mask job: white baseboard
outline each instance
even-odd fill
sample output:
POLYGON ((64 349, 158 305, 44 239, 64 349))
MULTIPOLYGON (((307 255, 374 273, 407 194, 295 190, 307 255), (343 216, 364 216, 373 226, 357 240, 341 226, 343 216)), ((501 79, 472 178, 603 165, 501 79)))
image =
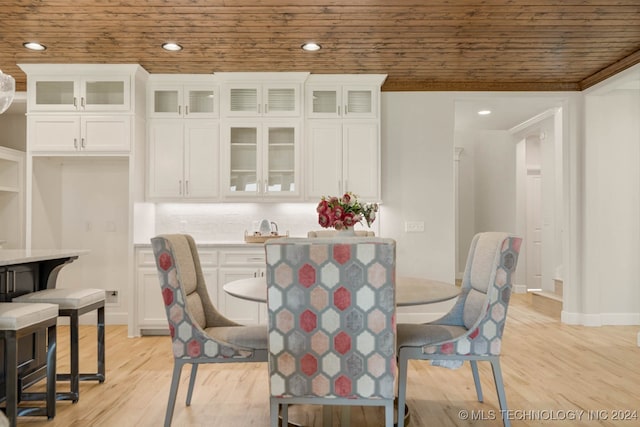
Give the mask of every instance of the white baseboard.
POLYGON ((599 313, 595 314, 573 313, 562 311, 561 316, 562 323, 577 325, 590 326, 595 327, 608 325, 609 326, 627 326, 640 325, 640 313, 599 313))
POLYGON ((527 293, 527 289, 526 285, 514 284, 513 287, 513 292, 515 293, 522 294, 527 293))

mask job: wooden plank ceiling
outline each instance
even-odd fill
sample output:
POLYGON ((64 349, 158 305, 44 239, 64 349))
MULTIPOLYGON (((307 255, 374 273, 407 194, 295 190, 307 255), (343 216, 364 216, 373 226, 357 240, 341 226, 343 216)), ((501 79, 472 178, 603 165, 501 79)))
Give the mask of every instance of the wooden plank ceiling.
POLYGON ((582 90, 640 61, 640 0, 354 0, 218 0, 3 0, 0 5, 0 69, 16 78, 18 90, 25 90, 25 77, 16 63, 138 63, 151 73, 209 73, 217 71, 308 71, 314 73, 376 73, 389 74, 382 90, 582 90), (310 40, 320 43, 323 50, 313 53, 301 51, 300 44, 310 40), (47 46, 45 52, 30 52, 21 45, 27 41, 37 41, 47 46), (180 52, 165 52, 159 46, 166 41, 176 41, 185 48, 180 52))

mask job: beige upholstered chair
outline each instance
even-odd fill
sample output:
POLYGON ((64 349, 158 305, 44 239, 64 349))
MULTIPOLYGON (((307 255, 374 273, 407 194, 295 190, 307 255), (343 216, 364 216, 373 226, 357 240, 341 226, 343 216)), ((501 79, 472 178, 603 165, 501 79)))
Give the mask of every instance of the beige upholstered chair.
POLYGON ((266 243, 269 332, 269 362, 271 426, 278 427, 278 407, 282 404, 282 426, 287 425, 287 405, 293 403, 326 405, 385 406, 385 426, 393 427, 396 368, 395 349, 395 241, 390 239, 349 237, 322 239, 274 239, 266 243))
POLYGON ((267 360, 267 328, 263 326, 242 326, 224 317, 213 305, 208 294, 195 242, 190 235, 160 235, 151 239, 159 276, 162 295, 165 305, 173 345, 174 367, 164 427, 170 427, 182 368, 186 364, 192 365, 186 404, 190 405, 198 364, 204 363, 255 362, 267 360))
POLYGON ((515 270, 521 243, 521 238, 510 236, 506 233, 489 232, 477 234, 472 242, 466 264, 461 293, 451 311, 438 320, 425 324, 399 324, 397 341, 399 365, 398 408, 398 427, 403 427, 405 407, 408 359, 431 360, 442 366, 457 367, 465 361, 470 362, 478 400, 483 401, 477 364, 478 360, 491 362, 500 407, 505 427, 511 425, 507 413, 507 405, 499 359, 503 332, 512 285, 512 277, 515 270))
MULTIPOLYGON (((325 230, 321 230, 309 231, 307 237, 312 238, 335 237, 338 231, 331 229, 327 229, 325 230)), ((375 235, 374 231, 364 230, 355 230, 355 237, 374 237, 375 235)))

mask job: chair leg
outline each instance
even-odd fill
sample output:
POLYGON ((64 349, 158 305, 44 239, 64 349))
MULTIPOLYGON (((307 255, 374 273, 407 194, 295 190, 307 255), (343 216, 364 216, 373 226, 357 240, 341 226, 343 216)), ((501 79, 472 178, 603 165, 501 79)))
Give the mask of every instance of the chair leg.
POLYGON ((332 416, 332 406, 328 405, 323 405, 322 408, 322 417, 323 427, 332 427, 333 423, 332 416))
POLYGON ((194 363, 193 362, 191 369, 189 385, 186 400, 186 406, 190 406, 196 378, 198 366, 198 364, 194 363))
MULTIPOLYGON (((278 427, 279 412, 280 406, 275 398, 270 398, 270 427, 278 427)), ((283 427, 286 427, 286 425, 283 420, 283 427)), ((284 404, 283 407, 285 406, 284 404)))
POLYGON ((79 316, 77 311, 73 311, 70 315, 70 375, 69 379, 70 383, 71 399, 73 403, 78 402, 79 398, 79 316))
POLYGON ((57 344, 57 328, 55 323, 47 328, 47 340, 48 346, 47 351, 46 382, 46 413, 49 420, 53 419, 55 417, 56 409, 56 378, 57 344))
POLYGON ((4 365, 6 396, 6 414, 11 427, 16 427, 17 423, 17 418, 18 412, 17 408, 18 396, 18 375, 17 370, 18 362, 18 357, 17 338, 15 333, 10 332, 5 335, 4 365))
POLYGON ((385 427, 394 427, 394 402, 392 401, 386 404, 385 405, 385 427))
POLYGON ((283 403, 282 406, 281 419, 282 417, 282 427, 288 427, 289 424, 288 419, 288 405, 287 403, 283 403))
POLYGON ((98 344, 97 352, 97 364, 98 370, 97 375, 99 383, 104 383, 106 377, 105 366, 105 307, 104 306, 97 308, 97 346, 98 344))
POLYGON ((470 363, 476 391, 478 400, 479 402, 483 402, 483 396, 481 384, 479 374, 477 361, 475 360, 470 360, 470 363))
POLYGON ((496 389, 498 397, 504 425, 504 427, 510 427, 510 420, 508 417, 508 412, 503 380, 499 359, 497 357, 490 360, 491 363, 496 389))
POLYGON ((176 399, 179 383, 183 363, 177 360, 174 360, 174 366, 171 383, 169 397, 166 414, 165 418, 164 427, 170 427, 174 410, 176 399))
POLYGON ((398 389, 397 412, 397 427, 404 427, 405 414, 406 394, 408 362, 408 358, 404 355, 401 348, 399 352, 398 361, 399 366, 398 373, 398 389))

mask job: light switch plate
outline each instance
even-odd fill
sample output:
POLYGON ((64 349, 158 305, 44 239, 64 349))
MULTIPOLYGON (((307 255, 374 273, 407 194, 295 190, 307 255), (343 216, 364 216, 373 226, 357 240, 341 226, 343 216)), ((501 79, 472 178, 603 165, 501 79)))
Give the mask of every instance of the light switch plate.
POLYGON ((424 232, 425 230, 424 221, 405 221, 405 232, 411 233, 414 232, 424 232))

